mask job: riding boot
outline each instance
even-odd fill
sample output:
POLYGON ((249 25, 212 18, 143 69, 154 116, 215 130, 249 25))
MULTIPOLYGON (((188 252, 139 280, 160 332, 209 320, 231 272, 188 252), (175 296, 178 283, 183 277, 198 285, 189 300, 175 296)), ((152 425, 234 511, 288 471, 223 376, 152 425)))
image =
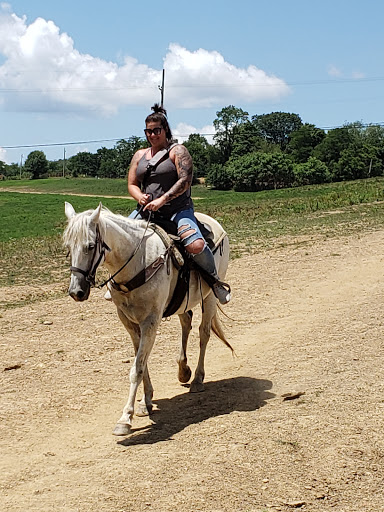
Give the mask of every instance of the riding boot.
POLYGON ((212 252, 208 246, 206 245, 202 252, 195 254, 191 254, 193 260, 197 265, 202 276, 212 289, 215 295, 221 304, 225 304, 229 302, 231 298, 230 288, 228 284, 220 281, 212 252))

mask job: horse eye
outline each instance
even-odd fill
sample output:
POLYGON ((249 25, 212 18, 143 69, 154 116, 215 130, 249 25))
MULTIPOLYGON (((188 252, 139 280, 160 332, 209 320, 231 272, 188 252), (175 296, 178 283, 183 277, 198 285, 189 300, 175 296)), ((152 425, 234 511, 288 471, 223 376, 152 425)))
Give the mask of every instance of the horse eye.
POLYGON ((87 248, 88 251, 90 251, 94 250, 95 246, 94 244, 89 244, 87 248))

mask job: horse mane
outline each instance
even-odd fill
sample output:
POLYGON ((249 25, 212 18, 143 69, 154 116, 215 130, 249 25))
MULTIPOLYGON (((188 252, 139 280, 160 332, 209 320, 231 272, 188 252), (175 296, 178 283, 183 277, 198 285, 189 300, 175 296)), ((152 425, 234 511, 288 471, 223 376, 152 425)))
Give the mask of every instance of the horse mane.
MULTIPOLYGON (((89 228, 89 219, 91 215, 95 210, 90 209, 75 215, 68 221, 68 224, 63 234, 63 244, 68 247, 71 245, 88 245, 95 242, 94 235, 89 228)), ((102 206, 101 212, 98 223, 100 231, 101 237, 104 238, 106 227, 106 223, 108 220, 113 222, 126 232, 127 228, 132 229, 141 229, 146 222, 130 219, 122 215, 113 213, 106 207, 102 206)))

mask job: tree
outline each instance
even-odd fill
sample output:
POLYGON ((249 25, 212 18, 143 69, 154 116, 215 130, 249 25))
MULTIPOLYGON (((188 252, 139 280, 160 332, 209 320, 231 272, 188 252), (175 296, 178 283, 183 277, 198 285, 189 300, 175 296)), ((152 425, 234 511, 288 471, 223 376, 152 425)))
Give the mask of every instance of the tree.
POLYGON ((248 153, 256 151, 265 149, 265 141, 261 138, 255 125, 252 122, 248 121, 239 125, 238 128, 234 134, 233 143, 233 148, 231 153, 231 157, 236 158, 240 157, 248 153))
POLYGON ((92 153, 83 151, 69 158, 67 162, 67 167, 68 171, 73 177, 82 176, 96 176, 98 172, 99 163, 96 155, 92 153))
POLYGON ((49 176, 48 175, 48 161, 43 151, 32 151, 28 156, 25 162, 24 167, 24 171, 31 173, 32 179, 37 179, 49 176))
POLYGON ((346 149, 354 142, 355 135, 351 129, 347 126, 342 127, 329 130, 322 142, 314 149, 313 156, 324 162, 326 164, 332 175, 337 173, 336 167, 342 152, 346 149))
POLYGON ((325 163, 311 156, 306 162, 296 164, 294 167, 295 185, 299 186, 317 184, 325 183, 331 181, 331 175, 325 163))
POLYGON ((214 136, 214 141, 219 148, 222 156, 221 163, 225 163, 230 157, 233 149, 234 139, 240 125, 248 121, 249 114, 240 108, 235 107, 231 105, 225 107, 220 111, 216 112, 217 117, 213 122, 216 133, 214 136))
POLYGON ((291 154, 294 162, 301 163, 307 162, 307 161, 312 155, 315 147, 319 145, 326 136, 325 131, 315 126, 316 125, 305 123, 299 129, 291 133, 287 147, 287 153, 291 154))
POLYGON ((111 159, 102 159, 99 168, 98 172, 98 176, 101 178, 117 178, 118 176, 118 168, 115 161, 111 159))
POLYGON ((194 177, 203 177, 207 175, 209 168, 211 164, 211 153, 209 150, 209 145, 207 139, 199 134, 191 134, 188 139, 183 144, 188 150, 191 155, 193 161, 194 177))
POLYGON ((103 147, 97 150, 96 158, 98 162, 98 170, 97 175, 100 177, 117 178, 119 177, 118 160, 118 153, 115 148, 111 149, 103 147))
POLYGON ((383 165, 381 160, 378 156, 378 152, 376 147, 366 144, 354 144, 343 150, 337 163, 334 167, 334 174, 333 179, 339 181, 361 179, 367 178, 374 176, 382 175, 383 169, 383 165))
POLYGON ((302 121, 299 115, 293 113, 277 112, 273 112, 269 114, 255 115, 251 118, 257 131, 262 138, 269 142, 279 145, 284 152, 288 144, 290 135, 302 126, 302 121))
POLYGON ((293 185, 294 181, 293 165, 290 159, 286 155, 279 153, 272 154, 268 153, 253 152, 245 155, 239 158, 230 160, 225 167, 232 181, 234 190, 237 191, 256 191, 289 187, 293 185))
POLYGON ((125 177, 127 174, 131 160, 136 151, 147 146, 148 144, 146 140, 137 136, 132 136, 127 139, 123 139, 119 140, 115 146, 117 163, 117 173, 119 177, 125 177))
POLYGON ((221 164, 216 163, 211 165, 210 169, 206 177, 206 183, 214 188, 218 190, 230 190, 232 187, 232 180, 230 175, 228 171, 225 166, 221 164))
POLYGON ((369 125, 365 127, 363 134, 365 142, 373 146, 379 147, 383 147, 384 149, 384 127, 379 125, 369 125))

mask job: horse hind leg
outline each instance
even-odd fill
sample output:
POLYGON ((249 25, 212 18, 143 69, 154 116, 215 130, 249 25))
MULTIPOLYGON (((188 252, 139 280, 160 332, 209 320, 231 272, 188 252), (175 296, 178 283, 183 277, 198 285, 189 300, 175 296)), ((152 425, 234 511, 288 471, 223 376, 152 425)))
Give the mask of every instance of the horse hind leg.
POLYGON ((182 336, 179 356, 177 360, 178 366, 178 380, 182 383, 186 383, 190 380, 192 372, 190 368, 187 363, 187 347, 188 339, 190 332, 192 328, 192 310, 187 312, 179 315, 179 319, 182 327, 182 336))
POLYGON ((212 320, 217 311, 217 306, 216 299, 212 293, 210 293, 203 302, 203 310, 201 323, 199 328, 200 342, 200 347, 199 358, 194 377, 190 387, 190 392, 200 392, 204 391, 204 385, 203 383, 205 375, 205 369, 204 364, 207 345, 210 338, 210 335, 212 320))
POLYGON ((148 416, 152 413, 153 407, 152 399, 153 397, 153 389, 149 375, 148 366, 147 364, 144 370, 143 378, 144 394, 142 400, 138 404, 137 408, 135 412, 136 416, 142 417, 144 416, 148 416))

